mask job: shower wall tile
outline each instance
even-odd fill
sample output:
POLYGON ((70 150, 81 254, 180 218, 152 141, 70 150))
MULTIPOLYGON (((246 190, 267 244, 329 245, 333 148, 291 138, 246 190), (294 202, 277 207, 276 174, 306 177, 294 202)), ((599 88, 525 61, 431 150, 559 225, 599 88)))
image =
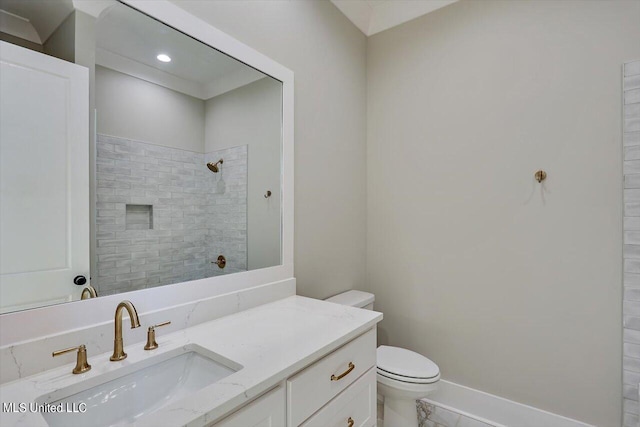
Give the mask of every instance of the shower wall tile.
MULTIPOLYGON (((640 287, 625 287, 624 292, 624 297, 626 301, 640 301, 640 287)), ((627 261, 629 260, 625 260, 625 262, 627 261)))
POLYGON ((632 371, 636 371, 640 370, 640 359, 629 357, 624 357, 623 360, 623 369, 632 371))
POLYGON ((632 344, 628 343, 624 343, 623 345, 623 349, 625 356, 636 358, 640 358, 640 345, 632 344))
POLYGON ((93 279, 100 294, 104 295, 242 271, 247 269, 246 201, 247 185, 247 145, 204 154, 197 153, 116 137, 97 135, 97 203, 96 207, 97 273, 93 279), (213 174, 206 166, 206 161, 225 159, 219 174, 213 174), (227 259, 227 266, 223 271, 210 262, 222 253, 227 259), (147 209, 147 221, 141 221, 140 213, 147 209))
POLYGON ((626 160, 636 160, 640 159, 640 145, 633 145, 625 147, 624 151, 624 155, 626 160))
POLYGON ((640 197, 640 121, 640 61, 636 61, 624 65, 623 90, 623 101, 624 189, 624 231, 623 236, 624 248, 623 252, 624 262, 623 343, 623 389, 624 401, 623 410, 624 426, 637 426, 639 412, 638 397, 638 383, 640 383, 640 197))
POLYGON ((224 159, 223 167, 211 192, 208 197, 207 212, 208 227, 212 236, 217 237, 210 242, 212 254, 216 260, 218 254, 224 255, 227 261, 226 269, 220 269, 214 264, 209 265, 209 274, 213 276, 247 270, 247 207, 248 147, 244 145, 205 154, 205 162, 216 162, 220 157, 224 159))
MULTIPOLYGON (((629 104, 636 103, 640 102, 640 89, 632 89, 634 90, 629 90, 625 92, 625 96, 624 100, 625 104, 629 104)), ((640 77, 637 79, 640 80, 640 77)))
POLYGON ((638 415, 631 414, 625 412, 623 415, 623 426, 626 427, 636 427, 640 424, 638 415))
POLYGON ((624 384, 623 387, 623 397, 627 399, 632 399, 636 396, 638 396, 638 391, 639 393, 638 387, 637 385, 633 386, 633 385, 624 384))
POLYGON ((623 142, 625 146, 636 145, 640 145, 640 132, 631 132, 627 133, 623 133, 623 142))
POLYGON ((624 69, 624 76, 627 77, 633 76, 640 75, 640 60, 631 62, 625 64, 624 69))
POLYGON ((625 176, 625 188, 640 188, 640 174, 629 174, 625 176))

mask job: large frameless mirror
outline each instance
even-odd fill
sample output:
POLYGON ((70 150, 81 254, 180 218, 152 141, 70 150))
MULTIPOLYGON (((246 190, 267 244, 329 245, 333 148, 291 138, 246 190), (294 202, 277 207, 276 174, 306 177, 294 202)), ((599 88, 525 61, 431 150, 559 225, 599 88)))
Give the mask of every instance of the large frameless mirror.
POLYGON ((72 2, 52 0, 27 2, 3 1, 5 12, 34 22, 31 37, 3 32, 1 118, 1 266, 0 301, 2 313, 183 282, 280 265, 282 261, 282 83, 261 72, 126 5, 116 2, 94 17, 69 7, 72 2), (56 105, 69 106, 74 97, 73 70, 66 71, 65 66, 81 67, 89 68, 86 84, 89 101, 84 114, 91 123, 85 135, 73 136, 73 107, 54 110, 56 105), (73 189, 87 185, 88 191, 73 189))

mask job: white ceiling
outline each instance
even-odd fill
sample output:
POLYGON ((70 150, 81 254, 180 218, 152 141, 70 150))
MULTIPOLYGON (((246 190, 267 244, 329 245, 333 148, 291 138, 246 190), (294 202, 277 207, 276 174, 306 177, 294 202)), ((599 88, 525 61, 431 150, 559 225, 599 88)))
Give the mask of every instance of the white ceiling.
POLYGON ((263 78, 264 74, 210 47, 122 4, 117 4, 103 11, 96 25, 96 64, 137 77, 204 100, 263 78), (156 57, 161 52, 173 58, 170 63, 161 63, 156 57))
POLYGON ((264 74, 133 9, 113 0, 0 0, 0 29, 7 33, 42 45, 66 18, 75 10, 80 10, 98 18, 96 28, 96 64, 205 100, 263 78, 264 74), (161 53, 168 54, 173 60, 169 63, 162 63, 155 57, 161 53))
POLYGON ((454 3, 459 0, 330 0, 333 4, 359 28, 365 35, 369 36, 401 24, 433 11, 454 3))

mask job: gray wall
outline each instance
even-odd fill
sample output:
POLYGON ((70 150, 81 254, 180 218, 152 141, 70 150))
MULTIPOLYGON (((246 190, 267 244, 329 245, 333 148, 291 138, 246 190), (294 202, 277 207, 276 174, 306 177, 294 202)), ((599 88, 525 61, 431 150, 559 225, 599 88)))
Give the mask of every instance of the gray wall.
POLYGON ((376 306, 386 314, 378 332, 382 341, 420 351, 438 363, 445 379, 598 425, 621 425, 622 176, 621 161, 621 63, 640 56, 640 1, 587 2, 489 1, 463 1, 369 38, 367 54, 368 100, 368 178, 367 289, 376 293, 376 306), (544 187, 535 182, 532 174, 541 167, 549 173, 544 187))
POLYGON ((73 12, 62 22, 43 44, 43 52, 49 55, 71 62, 75 62, 76 18, 76 12, 73 12))
MULTIPOLYGON (((248 212, 248 268, 253 269, 273 266, 281 264, 281 200, 280 195, 281 161, 282 85, 279 81, 269 78, 264 78, 257 81, 208 100, 205 105, 205 152, 243 145, 248 146, 248 190, 247 194, 248 212), (269 189, 273 195, 265 200, 264 195, 269 189)), ((226 174, 227 166, 226 160, 222 167, 222 174, 226 174)))
POLYGON ((37 43, 26 40, 1 31, 0 32, 0 40, 10 43, 32 50, 39 52, 43 52, 43 46, 37 43))
POLYGON ((326 297, 346 289, 363 287, 365 271, 365 179, 366 37, 328 1, 223 1, 209 2, 175 0, 176 4, 292 70, 295 74, 295 270, 299 294, 314 297, 326 297))
POLYGON ((95 93, 97 116, 97 132, 101 134, 121 137, 134 140, 151 142, 158 145, 204 153, 204 101, 192 97, 101 66, 96 66, 95 93))

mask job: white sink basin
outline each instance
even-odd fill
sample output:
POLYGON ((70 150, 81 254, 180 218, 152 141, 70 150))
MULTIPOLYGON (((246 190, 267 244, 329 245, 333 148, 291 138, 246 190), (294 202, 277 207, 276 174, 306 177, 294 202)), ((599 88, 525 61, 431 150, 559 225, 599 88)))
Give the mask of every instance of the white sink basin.
POLYGON ((196 345, 189 345, 88 380, 59 390, 54 393, 37 398, 36 403, 41 404, 45 403, 55 405, 61 404, 68 410, 79 410, 86 408, 85 413, 58 412, 47 412, 41 413, 50 427, 124 426, 169 404, 177 401, 240 370, 242 366, 196 345))

